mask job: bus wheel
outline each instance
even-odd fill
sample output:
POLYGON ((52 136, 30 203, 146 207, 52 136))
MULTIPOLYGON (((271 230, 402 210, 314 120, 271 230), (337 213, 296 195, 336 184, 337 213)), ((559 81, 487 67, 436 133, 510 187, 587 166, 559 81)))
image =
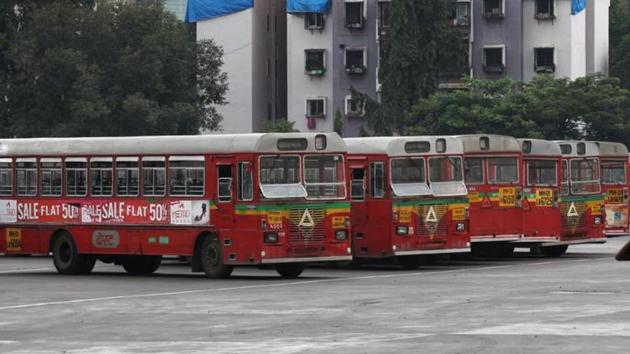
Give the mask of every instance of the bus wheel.
POLYGON ((292 263, 288 264, 279 264, 275 267, 277 272, 284 278, 297 278, 303 271, 305 267, 304 264, 300 263, 292 263))
POLYGON ((56 237, 52 245, 53 261, 55 267, 60 274, 89 274, 93 269, 97 258, 93 255, 79 254, 75 243, 69 233, 64 232, 57 237, 56 237))
POLYGON ((229 277, 233 270, 232 266, 223 264, 222 248, 217 236, 207 236, 203 241, 201 245, 200 255, 201 267, 208 278, 225 278, 229 277))
POLYGON ((398 262, 402 265, 403 269, 408 270, 414 270, 419 268, 422 263, 422 259, 418 256, 399 256, 398 258, 398 262))
POLYGON ((158 255, 159 256, 129 256, 121 263, 126 272, 130 274, 135 275, 149 274, 153 273, 161 266, 162 256, 158 255))
POLYGON ((542 253, 547 257, 552 258, 556 258, 560 257, 565 254, 568 248, 568 245, 562 245, 560 246, 554 246, 542 247, 542 253))

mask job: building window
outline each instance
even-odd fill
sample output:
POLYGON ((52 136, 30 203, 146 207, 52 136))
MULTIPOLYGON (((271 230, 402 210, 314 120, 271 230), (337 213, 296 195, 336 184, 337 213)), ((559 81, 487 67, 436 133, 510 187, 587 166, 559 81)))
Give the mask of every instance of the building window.
POLYGON ((536 0, 536 16, 534 16, 538 19, 551 19, 555 18, 555 14, 554 10, 555 0, 536 0))
POLYGON ((391 0, 379 0, 378 5, 378 20, 377 18, 379 33, 381 35, 386 35, 386 29, 390 28, 391 5, 391 0))
POLYGON ((483 49, 483 67, 485 72, 492 73, 502 73, 505 67, 504 60, 504 47, 487 47, 483 49))
POLYGON ((179 196, 183 195, 194 196, 200 196, 204 194, 204 156, 193 156, 189 157, 181 156, 179 157, 171 157, 169 160, 169 191, 170 195, 175 195, 179 196))
POLYGON ((13 181, 12 160, 10 159, 0 159, 0 196, 9 196, 13 194, 13 181))
POLYGON ((504 17, 504 11, 503 4, 504 0, 484 0, 484 16, 488 18, 500 18, 504 17))
POLYGON ((138 158, 119 158, 116 162, 116 169, 117 181, 116 185, 117 189, 117 195, 122 196, 138 196, 139 192, 139 173, 138 158))
POLYGON ((324 14, 320 13, 306 13, 305 16, 305 28, 309 30, 323 30, 325 26, 324 14))
POLYGON ((61 159, 42 159, 40 162, 40 194, 43 196, 61 196, 62 190, 62 170, 61 159))
POLYGON ((305 52, 305 66, 306 74, 314 76, 320 76, 324 74, 326 70, 325 65, 325 49, 306 49, 305 52))
POLYGON ((354 98, 353 99, 351 95, 347 95, 345 99, 345 110, 346 116, 353 117, 360 117, 364 116, 365 112, 364 107, 364 101, 359 98, 354 98))
POLYGON ((310 98, 306 100, 306 116, 310 118, 311 117, 316 117, 318 118, 325 117, 325 98, 318 97, 320 98, 310 98))
POLYGON ((347 48, 345 52, 345 70, 350 74, 362 74, 366 72, 366 52, 365 48, 347 48))
POLYGON ((90 177, 91 195, 96 196, 111 196, 113 189, 113 158, 95 158, 91 160, 90 177))
POLYGON ((67 158, 65 162, 66 190, 66 195, 70 197, 79 196, 85 196, 87 193, 87 160, 83 158, 67 158))
POLYGON ((470 2, 457 2, 450 20, 450 26, 455 27, 465 27, 470 25, 470 2))
POLYGON ((166 165, 164 157, 144 157, 142 163, 143 187, 143 195, 148 196, 164 196, 166 188, 166 165))
POLYGON ((555 73, 554 52, 554 48, 535 48, 535 71, 538 73, 555 73))
POLYGON ((345 27, 352 29, 359 29, 363 27, 365 19, 364 16, 365 7, 364 0, 345 0, 345 27))

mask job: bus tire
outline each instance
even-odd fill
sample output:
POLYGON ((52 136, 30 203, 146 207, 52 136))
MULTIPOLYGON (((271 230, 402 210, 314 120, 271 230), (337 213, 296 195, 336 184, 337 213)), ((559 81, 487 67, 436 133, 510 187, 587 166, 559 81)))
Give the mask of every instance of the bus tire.
POLYGON ((542 247, 542 252, 546 257, 551 258, 556 258, 560 257, 565 254, 568 248, 568 245, 561 245, 559 246, 552 246, 542 247))
POLYGON ((305 266, 303 263, 289 263, 285 264, 277 264, 275 268, 278 273, 284 278, 290 279, 299 277, 304 270, 305 266))
POLYGON ((129 256, 122 262, 122 266, 126 272, 132 275, 138 275, 149 274, 153 273, 160 267, 162 259, 161 255, 156 256, 129 256))
POLYGON ((93 270, 96 260, 96 256, 84 254, 79 254, 75 243, 71 235, 66 232, 61 232, 54 240, 52 244, 53 263, 59 274, 75 275, 78 274, 88 274, 93 270))
POLYGON ((402 265, 403 269, 408 270, 415 270, 419 268, 422 263, 422 261, 421 257, 417 256, 399 256, 398 258, 398 262, 402 265))
POLYGON ((201 267, 207 278, 226 278, 230 276, 233 270, 233 266, 225 265, 223 261, 222 251, 222 247, 217 236, 212 235, 205 237, 201 244, 200 255, 200 259, 201 267))

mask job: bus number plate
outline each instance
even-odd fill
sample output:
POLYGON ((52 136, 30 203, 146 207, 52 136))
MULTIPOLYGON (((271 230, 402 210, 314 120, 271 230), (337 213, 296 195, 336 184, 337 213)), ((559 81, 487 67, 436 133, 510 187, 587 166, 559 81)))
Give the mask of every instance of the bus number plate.
POLYGON ((502 207, 515 207, 516 205, 516 189, 514 188, 508 187, 510 188, 500 188, 499 191, 499 206, 502 207))
POLYGON ((536 192, 536 205, 538 206, 547 207, 551 207, 553 203, 553 191, 550 189, 538 189, 536 192))
POLYGON ((18 252, 22 251, 22 240, 21 229, 8 228, 6 231, 6 250, 9 252, 18 252))
POLYGON ((619 204, 623 203, 623 193, 622 189, 618 189, 614 188, 616 189, 609 189, 607 192, 607 198, 606 202, 612 204, 619 204))

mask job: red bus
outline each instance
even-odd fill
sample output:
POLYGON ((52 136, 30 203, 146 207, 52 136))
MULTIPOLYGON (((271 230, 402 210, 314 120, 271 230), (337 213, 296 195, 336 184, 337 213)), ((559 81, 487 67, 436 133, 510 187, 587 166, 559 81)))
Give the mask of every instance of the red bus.
POLYGON ((559 203, 561 172, 560 168, 562 155, 559 145, 551 141, 535 139, 518 139, 522 152, 522 170, 524 174, 524 181, 521 205, 523 224, 523 237, 516 243, 520 246, 530 247, 540 250, 544 255, 553 256, 557 250, 556 246, 564 247, 559 238, 562 232, 561 225, 562 218, 559 203))
POLYGON ((603 142, 597 142, 599 151, 601 174, 601 186, 604 196, 605 232, 607 236, 623 236, 628 235, 628 150, 623 143, 603 142))
POLYGON ((522 232, 522 217, 521 202, 522 192, 521 147, 517 140, 512 137, 496 135, 466 135, 457 137, 463 142, 464 152, 464 173, 470 207, 470 233, 473 254, 484 256, 503 256, 508 255, 515 249, 511 242, 520 240, 522 232))
POLYGON ((558 141, 562 155, 561 166, 561 193, 559 201, 559 207, 561 215, 561 233, 559 241, 561 244, 548 249, 547 253, 551 256, 559 256, 565 253, 569 245, 584 243, 606 243, 604 228, 605 221, 602 214, 604 202, 604 196, 601 191, 599 148, 595 142, 577 141, 558 141))
POLYGON ((0 254, 52 254, 55 267, 62 274, 90 273, 96 260, 122 265, 127 272, 138 274, 154 272, 159 266, 163 255, 191 256, 192 271, 205 273, 208 277, 228 277, 234 266, 272 264, 283 277, 296 277, 301 273, 306 262, 351 260, 349 211, 345 174, 346 146, 337 134, 297 134, 264 134, 90 138, 18 139, 0 141, 0 254))
POLYGON ((421 264, 424 256, 451 253, 465 253, 470 251, 466 197, 467 191, 463 182, 462 149, 461 141, 451 137, 396 137, 350 138, 345 140, 348 147, 351 183, 353 239, 353 251, 355 259, 396 258, 406 269, 415 269, 421 264))

